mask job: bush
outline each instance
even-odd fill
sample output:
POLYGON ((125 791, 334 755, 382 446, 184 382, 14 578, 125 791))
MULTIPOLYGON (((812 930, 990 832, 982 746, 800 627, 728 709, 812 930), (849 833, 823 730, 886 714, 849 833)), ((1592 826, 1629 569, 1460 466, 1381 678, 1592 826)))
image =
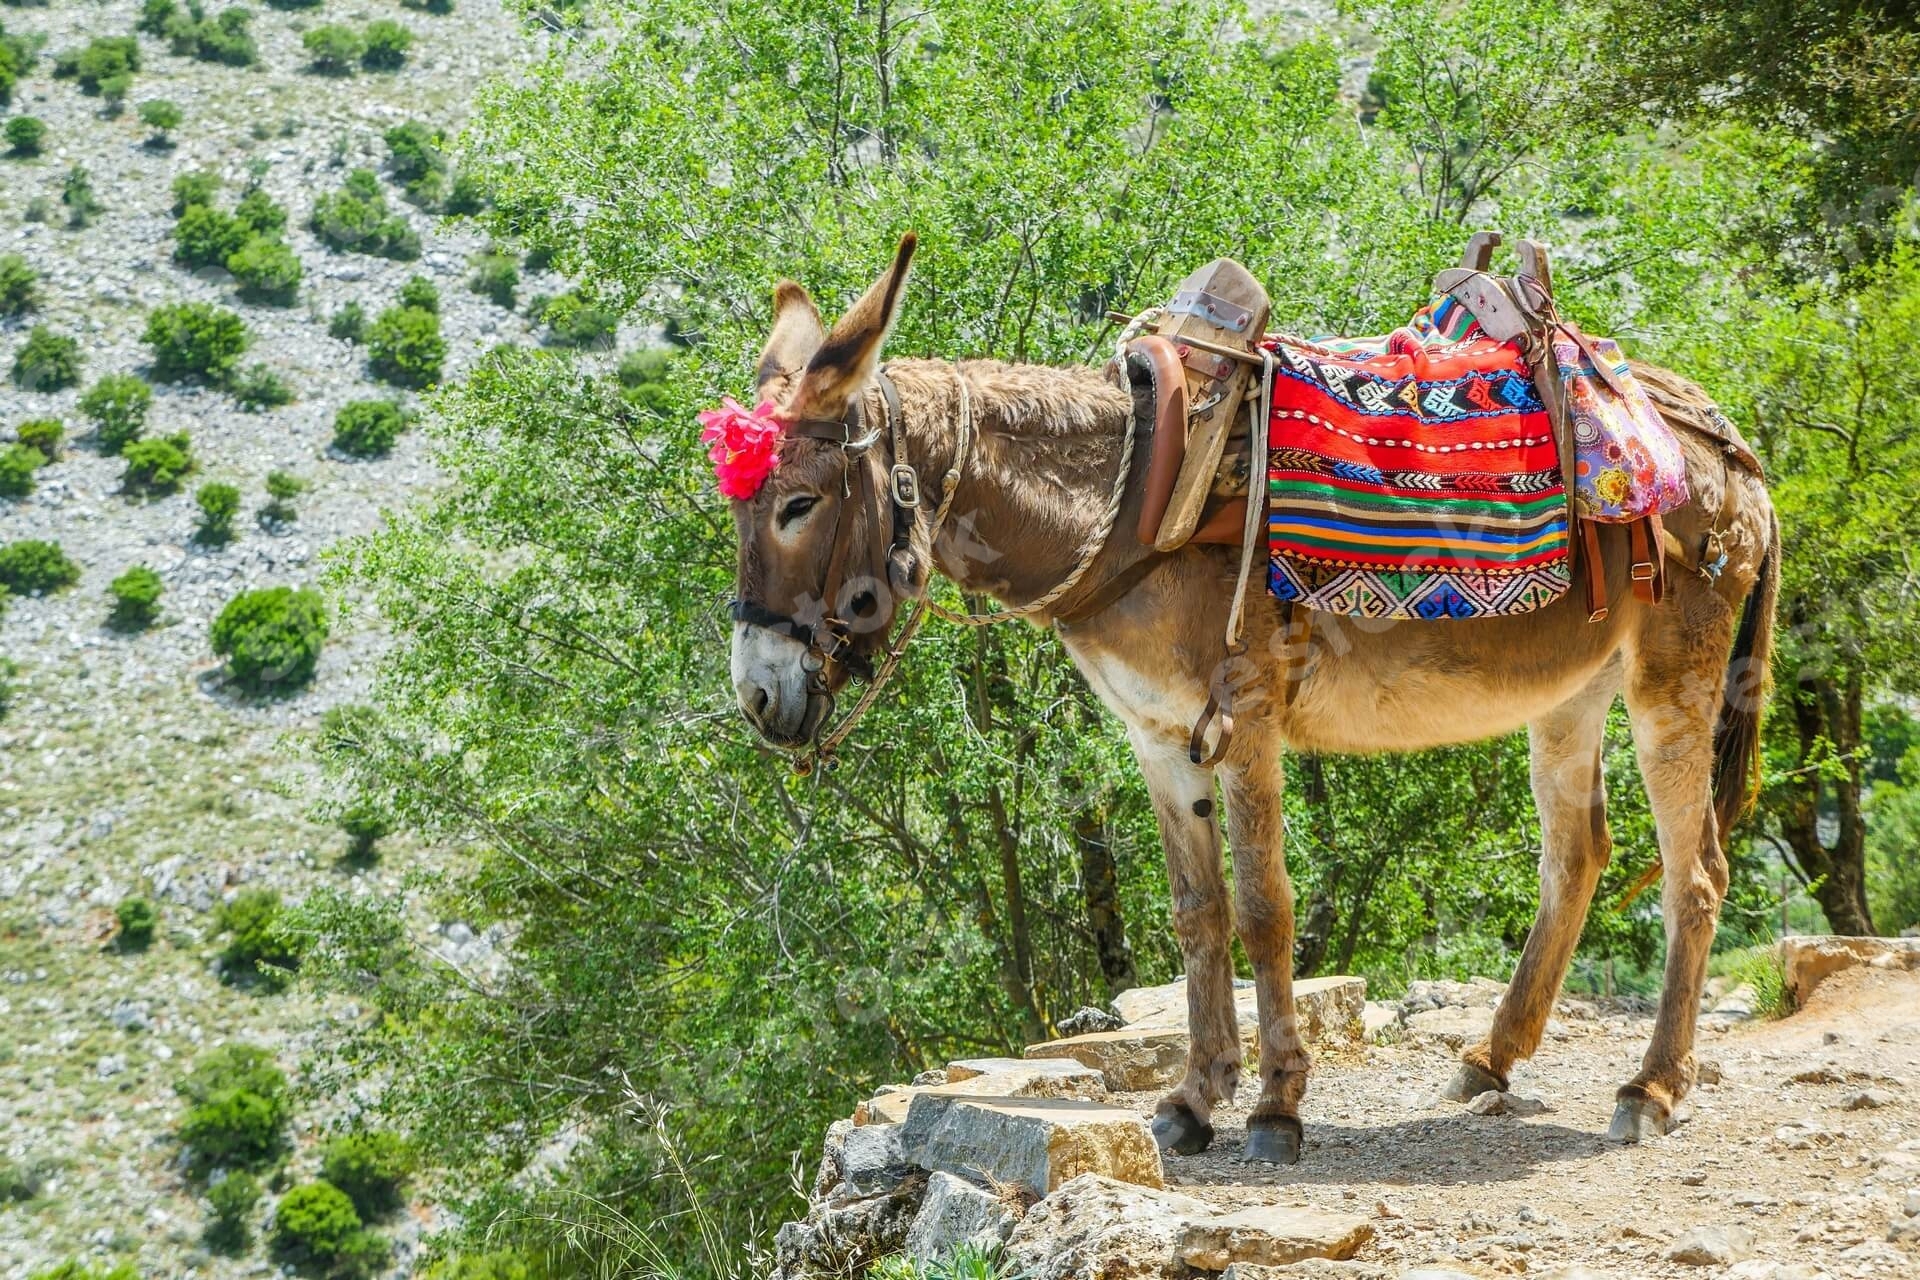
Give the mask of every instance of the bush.
POLYGON ((226 266, 240 284, 241 295, 246 300, 288 307, 296 300, 303 273, 302 263, 292 249, 276 238, 265 235, 256 235, 226 259, 226 266))
POLYGON ((270 989, 283 988, 299 961, 297 952, 279 928, 283 906, 278 891, 262 888, 242 889, 216 912, 216 928, 228 937, 219 954, 227 981, 256 979, 270 989))
POLYGON ((547 326, 547 341, 553 345, 576 348, 604 349, 611 345, 619 321, 612 313, 585 298, 575 290, 541 303, 534 318, 547 326))
POLYGON ((116 907, 116 917, 119 927, 118 941, 122 947, 130 949, 144 949, 151 944, 159 922, 159 914, 152 902, 144 896, 134 895, 122 899, 116 907))
POLYGON ((162 147, 171 146, 170 132, 184 120, 184 113, 178 105, 169 100, 153 99, 140 104, 137 114, 142 123, 155 131, 150 143, 162 147))
POLYGON ((348 302, 336 311, 329 321, 328 328, 329 335, 335 338, 357 344, 364 342, 366 325, 364 307, 358 302, 348 302))
POLYGON ((179 175, 174 181, 171 188, 174 199, 171 211, 176 218, 183 216, 188 209, 201 205, 210 205, 219 192, 222 184, 220 177, 216 174, 208 171, 194 171, 179 175))
POLYGON ((468 170, 462 170, 455 175, 443 204, 443 212, 451 216, 476 215, 485 211, 491 202, 491 193, 485 181, 477 174, 468 170))
POLYGON ((420 257, 420 239, 404 219, 391 211, 380 191, 377 178, 368 170, 357 170, 350 174, 341 192, 320 196, 316 201, 309 225, 323 244, 338 252, 357 252, 404 261, 420 257))
POLYGON ((388 129, 383 136, 389 150, 389 166, 394 178, 403 185, 409 200, 421 205, 436 204, 442 193, 446 170, 443 134, 420 122, 412 121, 388 129))
POLYGON ((380 19, 369 23, 365 29, 362 65, 370 70, 383 71, 397 70, 404 66, 414 39, 412 32, 401 24, 387 19, 380 19))
POLYGON ((154 352, 154 375, 162 381, 177 382, 199 378, 219 385, 227 380, 239 358, 251 343, 251 335, 240 317, 229 310, 205 303, 192 302, 162 306, 151 312, 143 339, 154 352))
POLYGON ((519 272, 514 256, 497 249, 491 249, 472 258, 473 271, 467 282, 472 292, 486 297, 498 306, 511 311, 515 307, 517 289, 520 282, 519 272))
POLYGON ((423 388, 439 382, 446 351, 437 315, 414 307, 395 307, 383 312, 369 329, 367 340, 370 368, 376 377, 393 385, 411 388, 423 388))
POLYGON ((195 469, 196 463, 192 456, 189 436, 183 432, 162 438, 145 438, 125 446, 121 455, 125 463, 121 486, 129 493, 152 496, 168 494, 176 490, 183 479, 195 469))
POLYGON ((363 400, 349 403, 337 412, 334 424, 333 447, 352 456, 362 457, 385 456, 407 425, 406 416, 397 403, 383 400, 363 400))
POLYGON ((173 53, 206 61, 235 66, 251 66, 257 57, 257 48, 249 29, 252 13, 241 7, 227 8, 215 18, 201 17, 196 6, 187 13, 175 13, 166 23, 165 31, 173 53))
POLYGON ((94 96, 114 96, 112 90, 117 87, 121 97, 130 83, 132 74, 140 69, 139 44, 135 37, 96 37, 83 49, 65 52, 56 57, 53 71, 54 77, 75 79, 83 93, 94 96))
POLYGON ((399 306, 412 307, 437 314, 440 309, 440 295, 436 286, 426 277, 416 275, 409 278, 401 287, 399 294, 399 306))
POLYGON ((175 0, 143 0, 140 16, 135 25, 135 31, 158 38, 165 38, 168 34, 168 23, 178 15, 175 0))
POLYGON ((306 483, 298 477, 286 472, 275 470, 268 473, 264 484, 270 500, 259 510, 258 517, 263 525, 291 523, 298 517, 292 501, 306 490, 306 483))
POLYGON ((401 1136, 387 1131, 370 1131, 335 1137, 321 1149, 321 1177, 347 1195, 362 1220, 371 1221, 398 1210, 404 1203, 404 1189, 417 1165, 413 1150, 401 1136))
POLYGON ((39 419, 23 422, 17 430, 17 436, 19 443, 33 447, 48 461, 56 460, 64 437, 64 425, 57 419, 39 419))
POLYGON ((30 116, 19 116, 8 120, 3 133, 12 155, 19 157, 31 157, 42 153, 47 132, 46 126, 40 119, 30 116))
POLYGON ((255 1176, 243 1170, 235 1170, 227 1173, 220 1181, 209 1186, 207 1196, 212 1218, 207 1231, 208 1242, 218 1248, 235 1253, 244 1250, 250 1235, 250 1219, 263 1190, 255 1176))
POLYGON ((0 254, 0 316, 20 315, 38 304, 38 276, 19 254, 0 254))
POLYGON ((213 623, 210 636, 214 653, 227 659, 228 671, 237 684, 256 693, 301 687, 310 681, 329 629, 324 603, 316 591, 296 590, 284 586, 245 592, 230 601, 213 623))
POLYGON ((81 570, 56 543, 36 540, 22 540, 0 548, 0 586, 15 596, 40 596, 71 586, 79 580, 81 570))
POLYGON ((657 414, 669 413, 672 408, 671 392, 665 381, 673 359, 671 348, 652 348, 630 353, 621 359, 615 376, 621 386, 623 399, 637 410, 657 414))
POLYGON ((287 1261, 318 1263, 334 1280, 345 1280, 370 1274, 385 1261, 388 1250, 384 1241, 364 1228, 350 1200, 340 1189, 322 1180, 295 1187, 281 1198, 274 1215, 274 1244, 276 1252, 287 1261))
POLYGON ((163 592, 163 581, 157 572, 145 565, 135 565, 116 577, 108 587, 113 604, 108 623, 117 630, 130 631, 143 630, 157 619, 159 601, 163 592))
POLYGON ((46 326, 35 326, 16 356, 12 368, 12 378, 15 385, 23 390, 50 393, 79 384, 81 370, 81 358, 78 342, 72 337, 57 334, 46 326))
POLYGON ((62 202, 68 211, 68 223, 71 228, 82 228, 89 225, 104 208, 93 188, 90 176, 84 166, 75 165, 68 172, 63 182, 62 202))
POLYGON ((278 373, 265 364, 255 362, 231 381, 230 389, 236 401, 244 410, 257 411, 279 407, 293 402, 295 395, 293 390, 278 373))
POLYGON ((422 1280, 534 1280, 534 1274, 523 1257, 514 1253, 503 1251, 476 1255, 459 1255, 437 1261, 418 1273, 422 1280))
MULTIPOLYGON (((19 665, 12 659, 0 657, 0 719, 4 718, 18 693, 17 679, 20 669, 19 665)), ((0 615, 4 615, 8 594, 7 589, 0 585, 0 615)))
POLYGON ((109 1267, 103 1263, 97 1268, 74 1259, 70 1259, 53 1267, 33 1273, 27 1280, 142 1280, 132 1263, 125 1262, 109 1267))
POLYGON ((277 236, 284 232, 288 219, 286 210, 274 201, 261 187, 254 185, 246 190, 234 210, 234 217, 250 231, 260 236, 277 236))
POLYGON ((30 494, 34 486, 34 474, 48 459, 39 449, 23 443, 0 446, 0 498, 24 498, 30 494))
POLYGON ((351 75, 366 51, 366 42, 359 33, 344 25, 330 24, 308 30, 301 39, 312 69, 324 75, 351 75))
POLYGON ((382 807, 370 800, 362 798, 350 805, 341 813, 339 825, 349 839, 348 858, 364 862, 372 859, 378 842, 393 831, 393 823, 390 814, 382 807))
POLYGON ((202 485, 196 492, 195 501, 202 514, 195 537, 202 542, 213 544, 224 544, 232 538, 234 520, 240 512, 241 492, 236 486, 221 481, 202 485))
POLYGON ((78 408, 96 424, 98 444, 103 454, 118 454, 126 445, 141 437, 152 400, 152 390, 143 380, 131 374, 112 374, 101 377, 80 399, 78 408))
POLYGON ((401 0, 403 7, 427 12, 436 15, 443 15, 450 14, 454 7, 454 0, 401 0))
POLYGON ((249 230, 236 217, 209 204, 196 204, 187 208, 176 223, 173 232, 175 245, 173 257, 178 264, 192 268, 215 266, 225 267, 230 259, 249 242, 249 230))
MULTIPOLYGON (((0 1154, 0 1206, 15 1202, 27 1202, 40 1195, 45 1185, 47 1171, 39 1161, 18 1161, 0 1154)), ((4 710, 4 699, 0 699, 0 710, 4 710)))
POLYGON ((267 1051, 253 1046, 230 1044, 203 1054, 175 1089, 191 1104, 180 1129, 180 1138, 208 1165, 255 1166, 273 1159, 281 1150, 290 1109, 286 1078, 267 1051))

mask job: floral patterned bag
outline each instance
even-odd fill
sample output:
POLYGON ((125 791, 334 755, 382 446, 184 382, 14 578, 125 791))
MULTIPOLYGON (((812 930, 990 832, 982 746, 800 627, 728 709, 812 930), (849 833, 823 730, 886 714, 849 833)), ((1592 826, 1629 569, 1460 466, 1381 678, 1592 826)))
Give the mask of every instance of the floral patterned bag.
POLYGON ((1634 377, 1618 345, 1609 338, 1593 338, 1564 323, 1554 327, 1552 343, 1565 394, 1574 437, 1576 474, 1572 479, 1579 516, 1605 523, 1628 523, 1667 512, 1688 501, 1685 461, 1678 441, 1634 377))

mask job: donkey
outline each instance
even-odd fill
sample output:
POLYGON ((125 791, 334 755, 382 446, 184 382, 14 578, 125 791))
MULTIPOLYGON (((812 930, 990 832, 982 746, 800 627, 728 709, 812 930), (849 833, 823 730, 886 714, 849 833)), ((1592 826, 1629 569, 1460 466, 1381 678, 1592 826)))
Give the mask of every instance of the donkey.
MULTIPOLYGON (((1213 1106, 1234 1097, 1243 1065, 1233 997, 1229 931, 1236 931, 1255 973, 1260 1087, 1248 1119, 1243 1159, 1293 1164, 1302 1150, 1300 1107, 1311 1063, 1296 1026, 1292 987, 1294 904, 1283 857, 1282 748, 1343 753, 1416 750, 1529 729, 1531 784, 1543 831, 1539 912, 1487 1038, 1467 1048, 1445 1095, 1458 1102, 1507 1085, 1510 1068, 1536 1051, 1610 851, 1602 762, 1603 728, 1615 695, 1623 695, 1658 834, 1667 956, 1656 1024, 1639 1073, 1619 1087, 1609 1138, 1630 1143, 1669 1132, 1695 1079, 1695 1018, 1728 869, 1722 841, 1751 793, 1779 575, 1779 529, 1761 477, 1706 427, 1718 412, 1696 386, 1663 370, 1637 370, 1684 445, 1692 501, 1666 519, 1678 547, 1718 547, 1723 563, 1672 571, 1664 603, 1645 606, 1629 592, 1625 533, 1603 531, 1611 612, 1592 622, 1573 592, 1532 614, 1475 620, 1384 624, 1313 614, 1310 643, 1295 653, 1276 601, 1258 589, 1233 679, 1238 723, 1227 752, 1214 769, 1192 764, 1187 737, 1222 661, 1236 550, 1194 545, 1163 555, 1120 534, 1105 539, 1076 588, 1029 620, 1054 627, 1091 687, 1123 722, 1152 797, 1167 859, 1173 920, 1186 967, 1191 1042, 1184 1077, 1158 1102, 1152 1128, 1161 1149, 1184 1156, 1211 1145, 1213 1106), (1233 898, 1225 882, 1215 783, 1223 790, 1233 854, 1233 898)), ((752 498, 733 502, 738 551, 731 673, 742 711, 765 741, 793 748, 815 737, 849 675, 883 650, 897 606, 926 593, 930 571, 1010 604, 1034 601, 1064 579, 1101 535, 1125 437, 1148 429, 1130 394, 1089 367, 903 358, 880 368, 881 347, 903 296, 914 243, 909 235, 889 269, 828 332, 805 289, 783 280, 757 377, 759 393, 787 429, 776 468, 752 498), (918 506, 890 503, 886 480, 904 469, 921 481, 918 506), (935 480, 953 470, 952 521, 934 530, 935 480), (841 627, 843 644, 823 645, 809 619, 841 627)), ((1134 528, 1141 487, 1132 475, 1116 527, 1134 528)))

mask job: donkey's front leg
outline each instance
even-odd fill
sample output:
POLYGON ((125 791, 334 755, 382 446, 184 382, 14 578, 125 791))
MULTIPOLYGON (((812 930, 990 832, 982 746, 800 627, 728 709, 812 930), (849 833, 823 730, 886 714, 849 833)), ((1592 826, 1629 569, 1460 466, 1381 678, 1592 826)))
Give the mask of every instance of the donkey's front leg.
POLYGON ((1235 873, 1234 922, 1254 972, 1259 1019, 1260 1094, 1248 1118, 1248 1135, 1243 1159, 1286 1164, 1299 1160, 1303 1133, 1297 1110, 1307 1085, 1310 1058, 1300 1037, 1292 990, 1293 945, 1295 936, 1293 896, 1284 860, 1282 803, 1284 775, 1279 742, 1247 737, 1241 745, 1253 749, 1245 760, 1237 749, 1223 767, 1235 873))
POLYGON ((1173 919, 1186 966, 1190 1040, 1187 1071, 1180 1084, 1159 1102, 1152 1128, 1160 1149, 1185 1156, 1205 1150, 1213 1140, 1212 1107, 1217 1100, 1232 1100, 1240 1073, 1241 1053, 1233 1002, 1230 948, 1231 917, 1223 870, 1221 835, 1214 812, 1213 773, 1189 763, 1184 744, 1152 740, 1135 730, 1132 741, 1158 816, 1168 869, 1173 919))

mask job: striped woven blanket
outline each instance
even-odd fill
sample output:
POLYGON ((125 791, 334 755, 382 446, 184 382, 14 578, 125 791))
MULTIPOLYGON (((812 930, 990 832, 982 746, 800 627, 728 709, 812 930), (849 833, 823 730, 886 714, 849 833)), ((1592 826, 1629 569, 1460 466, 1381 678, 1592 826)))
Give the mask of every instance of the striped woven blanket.
POLYGON ((1549 419, 1516 347, 1479 336, 1470 316, 1446 299, 1416 315, 1413 325, 1380 339, 1279 340, 1269 443, 1269 587, 1276 596, 1324 611, 1374 618, 1458 619, 1529 612, 1554 600, 1570 586, 1568 502, 1549 419))

